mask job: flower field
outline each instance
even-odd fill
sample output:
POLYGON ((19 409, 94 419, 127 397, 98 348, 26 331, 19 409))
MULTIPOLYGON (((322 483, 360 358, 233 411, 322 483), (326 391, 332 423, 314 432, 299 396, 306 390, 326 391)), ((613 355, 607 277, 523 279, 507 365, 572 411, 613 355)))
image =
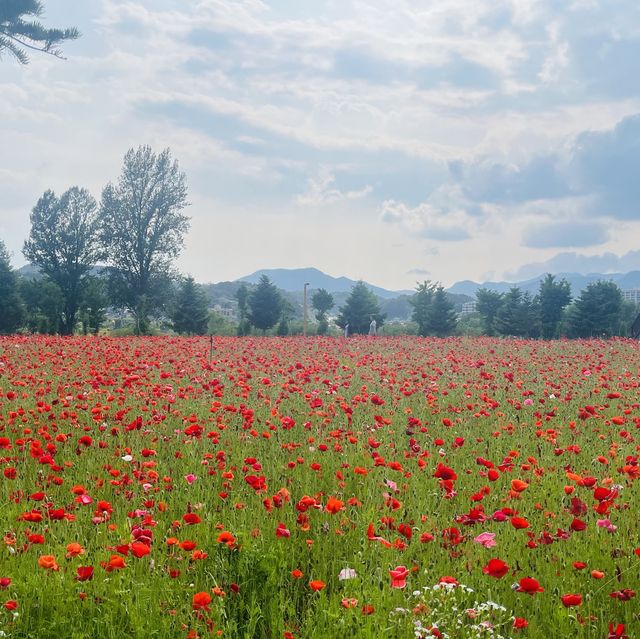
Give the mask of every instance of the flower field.
POLYGON ((80 338, 0 337, 0 498, 3 541, 0 545, 0 636, 19 638, 186 638, 499 637, 608 639, 640 636, 637 589, 640 585, 640 344, 628 340, 544 342, 488 339, 354 338, 216 338, 213 352, 208 338, 80 338))

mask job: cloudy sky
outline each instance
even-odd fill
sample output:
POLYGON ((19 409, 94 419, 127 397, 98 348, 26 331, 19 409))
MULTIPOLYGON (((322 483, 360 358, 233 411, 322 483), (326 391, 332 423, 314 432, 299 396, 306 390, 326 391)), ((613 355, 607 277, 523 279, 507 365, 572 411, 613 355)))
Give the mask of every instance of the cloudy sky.
POLYGON ((179 267, 202 282, 234 279, 260 268, 315 266, 330 274, 361 278, 386 288, 409 288, 426 277, 449 285, 460 279, 519 279, 547 271, 629 271, 640 267, 640 4, 635 0, 182 0, 45 0, 45 22, 51 26, 78 26, 83 38, 64 45, 66 62, 34 53, 26 68, 5 57, 0 62, 0 233, 18 266, 24 263, 20 250, 29 230, 29 211, 48 187, 60 193, 73 185, 85 186, 99 199, 103 185, 117 178, 126 149, 146 143, 159 150, 169 146, 188 178, 191 226, 179 267))

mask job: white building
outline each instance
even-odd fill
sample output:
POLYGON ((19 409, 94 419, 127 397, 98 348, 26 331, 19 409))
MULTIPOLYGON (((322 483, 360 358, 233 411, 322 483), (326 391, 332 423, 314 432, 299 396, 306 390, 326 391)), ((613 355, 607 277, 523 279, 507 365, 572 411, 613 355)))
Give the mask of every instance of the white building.
POLYGON ((640 304, 640 289, 630 289, 628 290, 623 290, 622 293, 624 301, 629 301, 636 304, 640 304))
POLYGON ((224 307, 218 304, 213 306, 213 310, 215 313, 229 321, 233 322, 237 321, 237 314, 235 309, 228 307, 224 307))

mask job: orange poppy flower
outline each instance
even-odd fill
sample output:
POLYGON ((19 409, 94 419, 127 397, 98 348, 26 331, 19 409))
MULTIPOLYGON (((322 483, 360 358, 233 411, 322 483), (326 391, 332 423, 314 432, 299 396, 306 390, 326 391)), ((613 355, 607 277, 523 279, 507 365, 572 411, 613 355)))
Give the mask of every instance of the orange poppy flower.
POLYGON ((66 557, 71 558, 84 554, 84 548, 78 543, 74 542, 67 545, 66 550, 67 550, 66 557))
POLYGON ((38 562, 38 566, 46 570, 57 571, 59 570, 59 566, 56 562, 55 557, 51 555, 43 555, 39 558, 38 562))
POLYGON ((201 610, 208 611, 212 598, 208 593, 203 591, 194 594, 192 600, 192 608, 197 611, 201 610))
POLYGON ((342 510, 343 506, 343 502, 335 497, 330 497, 327 502, 325 508, 326 511, 332 513, 330 514, 335 514, 342 510))

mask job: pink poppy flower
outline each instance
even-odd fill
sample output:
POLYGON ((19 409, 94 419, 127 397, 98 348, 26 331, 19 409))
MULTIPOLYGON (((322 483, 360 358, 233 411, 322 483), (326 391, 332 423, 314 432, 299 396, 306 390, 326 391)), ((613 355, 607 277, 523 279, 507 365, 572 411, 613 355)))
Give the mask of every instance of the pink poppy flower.
POLYGON ((391 588, 404 588, 406 584, 406 578, 410 571, 404 566, 399 566, 394 569, 389 571, 391 578, 391 588))
POLYGON ((474 542, 478 543, 482 545, 486 548, 490 548, 495 546, 498 544, 495 540, 495 533, 487 532, 483 532, 474 538, 474 542))

